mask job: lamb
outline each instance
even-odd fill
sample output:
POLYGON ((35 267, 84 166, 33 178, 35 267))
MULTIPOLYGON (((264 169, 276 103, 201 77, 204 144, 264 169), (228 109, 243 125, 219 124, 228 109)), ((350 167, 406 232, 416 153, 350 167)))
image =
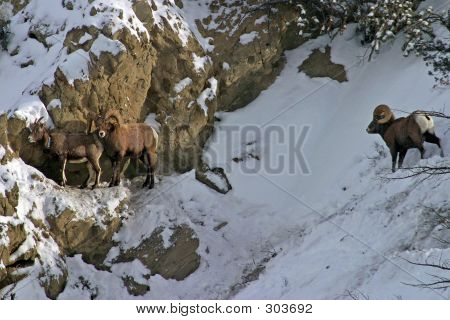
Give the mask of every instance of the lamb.
POLYGON ((89 172, 89 176, 84 182, 81 187, 83 188, 87 187, 93 175, 93 171, 95 171, 95 182, 92 188, 97 188, 100 182, 101 170, 99 161, 104 149, 102 144, 95 134, 74 133, 52 132, 41 122, 43 116, 32 124, 30 128, 31 133, 28 138, 30 143, 35 143, 43 141, 43 146, 53 154, 58 156, 61 164, 61 185, 66 186, 67 181, 65 173, 66 163, 82 163, 86 162, 89 172))
MULTIPOLYGON (((151 190, 154 186, 154 173, 156 165, 157 157, 158 135, 155 129, 144 123, 136 123, 124 124, 121 115, 115 110, 110 110, 105 113, 97 115, 93 120, 97 128, 98 135, 104 144, 106 153, 111 160, 113 168, 113 176, 109 186, 117 186, 120 182, 120 174, 122 170, 124 158, 131 157, 135 159, 139 159, 147 165, 147 175, 143 187, 149 187, 151 190)), ((90 132, 92 125, 92 120, 88 129, 90 132)))
POLYGON ((378 105, 373 112, 373 119, 368 126, 366 130, 368 134, 380 134, 390 151, 392 158, 392 172, 395 172, 395 167, 397 159, 397 155, 399 154, 398 168, 401 168, 408 149, 415 148, 419 149, 422 160, 424 157, 424 150, 423 143, 424 141, 438 145, 441 150, 441 156, 444 156, 440 141, 440 138, 435 135, 433 118, 422 112, 416 111, 407 117, 403 117, 396 119, 390 108, 386 105, 378 105))

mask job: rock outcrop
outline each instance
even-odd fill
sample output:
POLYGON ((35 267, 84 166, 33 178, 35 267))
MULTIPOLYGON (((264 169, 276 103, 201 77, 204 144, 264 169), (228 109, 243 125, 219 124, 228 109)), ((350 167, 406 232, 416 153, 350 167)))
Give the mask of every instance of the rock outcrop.
POLYGON ((195 175, 196 179, 204 184, 210 188, 220 193, 225 194, 229 192, 232 188, 232 187, 225 173, 223 168, 216 167, 214 168, 209 168, 208 166, 204 165, 196 169, 195 175))
POLYGON ((99 268, 104 268, 103 261, 114 242, 111 237, 120 228, 122 219, 127 218, 127 194, 124 188, 105 189, 97 192, 68 191, 47 180, 40 174, 26 166, 20 159, 13 159, 1 164, 0 171, 2 182, 0 189, 0 289, 10 288, 1 294, 14 290, 16 282, 29 276, 28 282, 36 281, 43 287, 47 298, 56 299, 66 286, 68 274, 65 257, 80 253, 85 261, 99 268))
POLYGON ((263 6, 257 1, 249 1, 249 7, 243 6, 238 2, 231 4, 222 0, 212 1, 211 10, 214 17, 210 23, 219 26, 211 30, 206 26, 202 31, 214 38, 215 51, 217 54, 213 55, 213 59, 220 75, 220 81, 218 102, 219 110, 230 111, 243 107, 256 98, 262 90, 266 89, 272 84, 284 65, 284 59, 283 54, 285 50, 292 49, 303 43, 305 39, 299 36, 296 21, 298 17, 296 11, 282 5, 263 6))
MULTIPOLYGON (((250 2, 244 5, 220 0, 209 2, 198 1, 199 10, 205 11, 204 16, 199 15, 197 19, 188 16, 186 6, 194 4, 181 1, 167 1, 162 4, 144 0, 133 2, 133 12, 126 13, 114 7, 101 6, 95 0, 84 7, 70 7, 71 2, 63 1, 65 10, 81 10, 103 22, 101 28, 91 22, 79 25, 69 30, 64 30, 56 24, 53 28, 40 24, 31 24, 28 35, 47 48, 60 44, 54 41, 52 32, 58 27, 57 36, 63 36, 62 49, 67 55, 66 60, 58 62, 52 81, 45 80, 42 86, 33 89, 47 109, 56 127, 73 132, 86 130, 86 116, 88 111, 97 112, 102 109, 113 108, 119 110, 126 122, 143 122, 151 112, 160 126, 159 171, 165 174, 175 171, 183 172, 198 166, 202 148, 213 130, 214 114, 217 110, 234 110, 247 104, 272 83, 284 64, 283 52, 300 44, 303 40, 297 33, 295 21, 297 17, 295 12, 281 5, 269 8, 259 6, 258 2, 250 2), (69 64, 77 61, 81 64, 75 75, 69 64)), ((39 168, 51 177, 57 165, 37 146, 31 146, 26 140, 27 133, 25 122, 11 119, 8 128, 12 147, 28 163, 39 168)), ((72 166, 67 177, 84 175, 84 166, 72 166)), ((103 161, 105 178, 109 177, 109 161, 103 161)), ((27 15, 34 15, 22 7, 27 15)), ((82 179, 74 180, 77 185, 82 179)))
POLYGON ((325 47, 325 52, 323 52, 318 49, 314 49, 310 55, 298 68, 299 72, 303 72, 310 77, 326 77, 330 78, 339 82, 343 82, 348 81, 346 71, 344 65, 340 64, 333 63, 331 60, 331 46, 325 47))
MULTIPOLYGON (((49 16, 42 17, 36 7, 40 5, 37 0, 10 1, 17 34, 11 43, 4 52, 18 70, 41 70, 37 78, 24 85, 17 97, 17 105, 7 106, 14 111, 0 116, 0 172, 6 187, 0 191, 0 289, 12 286, 24 277, 34 277, 44 289, 47 297, 55 300, 68 283, 67 256, 81 254, 84 261, 102 270, 109 270, 104 260, 113 247, 121 247, 113 239, 127 215, 127 189, 123 187, 91 191, 63 190, 20 162, 17 155, 52 179, 58 180, 59 164, 43 151, 43 147, 27 142, 29 122, 43 115, 50 116, 49 124, 66 131, 81 132, 87 130, 87 113, 113 108, 121 113, 126 122, 156 121, 160 133, 159 158, 159 173, 184 172, 197 167, 197 178, 219 192, 227 193, 231 186, 222 170, 218 168, 204 170, 200 159, 204 145, 213 131, 215 111, 229 111, 245 106, 272 83, 284 64, 283 51, 295 47, 303 41, 296 33, 296 14, 281 5, 270 8, 260 7, 258 2, 232 3, 223 0, 199 1, 168 0, 163 2, 141 0, 123 2, 124 7, 95 0, 84 2, 61 1, 57 3, 67 15, 54 20, 49 16), (41 59, 43 54, 49 55, 50 59, 41 59)), ((183 280, 200 266, 199 239, 188 225, 174 226, 168 244, 163 240, 163 227, 157 228, 137 246, 122 251, 111 263, 128 262, 137 259, 154 274, 158 274, 167 279, 183 280)), ((123 282, 130 294, 143 295, 151 288, 129 276, 123 276, 123 282)), ((84 180, 87 173, 83 165, 69 165, 66 172, 70 182, 75 185, 84 180)), ((109 178, 109 160, 103 159, 102 164, 104 180, 109 178)))
POLYGON ((152 275, 159 274, 166 279, 182 280, 198 269, 200 262, 200 257, 196 251, 199 245, 199 240, 195 235, 194 231, 186 225, 180 225, 174 229, 169 241, 170 245, 166 248, 161 234, 164 229, 160 227, 152 233, 151 236, 143 240, 140 245, 122 252, 112 263, 130 262, 137 258, 150 270, 152 275))

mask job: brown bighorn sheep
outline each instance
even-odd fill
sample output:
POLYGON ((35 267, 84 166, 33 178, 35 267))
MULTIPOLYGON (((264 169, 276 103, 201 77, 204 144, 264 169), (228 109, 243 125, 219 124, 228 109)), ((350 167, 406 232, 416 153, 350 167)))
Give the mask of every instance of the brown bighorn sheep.
POLYGON ((51 154, 57 155, 61 164, 61 185, 65 186, 67 181, 65 173, 66 163, 81 163, 86 162, 89 170, 89 175, 82 185, 82 188, 87 187, 90 180, 95 170, 95 182, 92 188, 95 188, 99 185, 101 172, 101 168, 99 164, 99 160, 103 151, 103 146, 95 134, 73 133, 51 132, 41 121, 43 116, 32 124, 30 128, 31 133, 28 138, 30 143, 36 143, 42 140, 45 149, 49 150, 51 154))
MULTIPOLYGON (((147 165, 147 175, 143 187, 149 186, 151 190, 154 186, 154 173, 156 164, 157 156, 158 135, 155 129, 144 123, 136 123, 124 124, 121 115, 115 110, 110 110, 105 113, 97 115, 93 120, 97 128, 98 134, 104 144, 106 153, 111 160, 113 168, 113 176, 109 186, 117 186, 120 182, 120 175, 122 170, 124 158, 129 157, 140 160, 147 165)), ((91 119, 88 131, 90 131, 92 126, 92 121, 91 119)))
POLYGON ((423 143, 424 141, 438 145, 441 150, 441 157, 443 153, 439 138, 435 135, 434 128, 434 123, 432 118, 424 113, 419 111, 415 111, 407 117, 403 117, 396 119, 390 108, 386 105, 378 105, 373 112, 373 118, 366 130, 370 134, 380 134, 390 151, 392 158, 392 171, 395 172, 395 167, 398 153, 399 159, 398 168, 401 168, 408 149, 415 148, 419 149, 422 160, 424 156, 424 150, 423 143))

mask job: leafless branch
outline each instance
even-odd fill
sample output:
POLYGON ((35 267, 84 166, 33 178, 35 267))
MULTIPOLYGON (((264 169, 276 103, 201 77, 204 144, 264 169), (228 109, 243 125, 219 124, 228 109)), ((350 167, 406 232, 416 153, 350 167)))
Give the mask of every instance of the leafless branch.
MULTIPOLYGON (((435 280, 429 282, 425 282, 413 284, 409 283, 402 283, 404 284, 416 287, 432 289, 445 289, 450 288, 450 277, 445 277, 431 274, 427 273, 435 280)), ((403 259, 411 264, 418 266, 427 267, 440 270, 450 271, 450 263, 448 260, 442 261, 442 253, 437 262, 431 262, 425 261, 424 263, 414 262, 407 259, 403 259)))

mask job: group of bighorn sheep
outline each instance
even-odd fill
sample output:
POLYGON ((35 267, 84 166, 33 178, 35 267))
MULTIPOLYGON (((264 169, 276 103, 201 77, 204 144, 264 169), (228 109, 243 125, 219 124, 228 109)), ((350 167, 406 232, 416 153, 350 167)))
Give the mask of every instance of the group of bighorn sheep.
POLYGON ((113 175, 109 186, 117 186, 120 182, 120 177, 124 163, 124 158, 129 157, 140 160, 147 166, 147 175, 143 187, 154 188, 154 174, 157 157, 158 135, 155 129, 144 123, 135 123, 125 124, 117 110, 111 110, 98 114, 88 114, 88 133, 74 133, 52 132, 46 127, 41 118, 35 121, 30 128, 29 142, 34 143, 42 141, 45 149, 58 157, 61 165, 61 184, 65 187, 67 180, 65 174, 66 163, 81 163, 86 162, 90 174, 81 187, 87 187, 95 170, 95 182, 92 188, 98 187, 100 181, 101 169, 99 160, 103 152, 108 156, 112 163, 113 175), (96 132, 91 132, 93 123, 97 128, 96 132))
POLYGON ((416 111, 406 117, 396 119, 391 109, 386 105, 378 105, 373 112, 373 119, 368 126, 366 130, 369 134, 380 134, 390 151, 392 158, 392 172, 395 172, 396 168, 397 157, 399 154, 398 168, 401 168, 408 149, 417 148, 420 152, 422 160, 424 157, 424 149, 423 145, 424 141, 438 145, 441 151, 441 156, 444 156, 439 137, 436 136, 435 132, 433 119, 423 111, 416 111))
MULTIPOLYGON (((58 156, 61 164, 61 184, 65 187, 67 180, 65 174, 66 163, 81 163, 86 162, 89 170, 89 176, 81 186, 87 187, 95 171, 95 181, 92 188, 99 186, 101 171, 99 160, 104 151, 112 163, 113 175, 109 186, 119 186, 125 156, 141 160, 147 166, 147 174, 143 187, 154 188, 154 174, 157 157, 158 135, 154 128, 144 123, 135 123, 125 124, 117 110, 110 110, 99 114, 89 114, 88 119, 88 133, 73 133, 51 132, 44 124, 41 118, 35 121, 30 128, 29 142, 34 143, 42 141, 45 149, 58 156), (97 128, 96 132, 91 132, 93 123, 97 128)), ((396 119, 392 111, 388 106, 383 104, 376 107, 373 113, 373 119, 365 130, 370 134, 380 134, 390 151, 392 158, 392 171, 395 172, 397 159, 399 155, 398 168, 401 168, 408 149, 417 148, 420 152, 422 160, 424 156, 424 141, 435 144, 441 149, 441 156, 443 156, 440 138, 435 135, 433 119, 424 112, 416 111, 408 116, 396 119)))

